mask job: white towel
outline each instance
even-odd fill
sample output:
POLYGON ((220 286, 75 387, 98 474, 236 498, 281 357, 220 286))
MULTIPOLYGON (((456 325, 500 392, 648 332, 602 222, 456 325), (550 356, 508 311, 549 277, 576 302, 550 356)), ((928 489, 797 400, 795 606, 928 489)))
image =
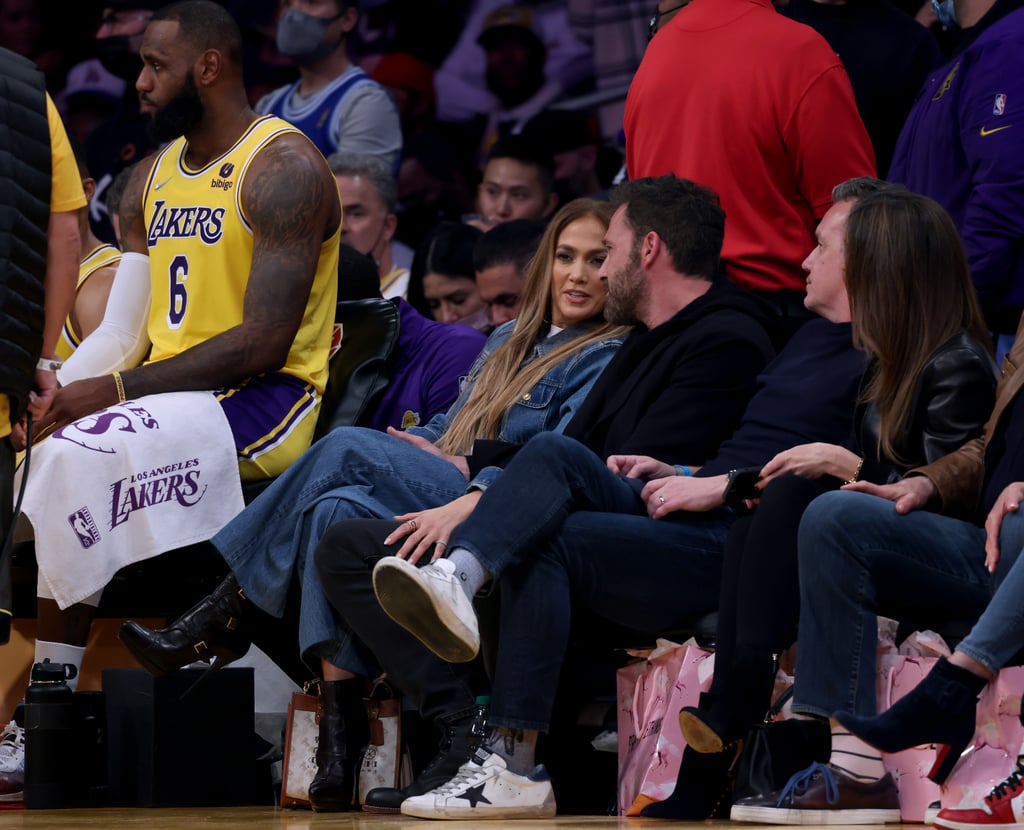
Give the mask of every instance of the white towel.
POLYGON ((121 567, 186 545, 209 539, 244 508, 233 436, 220 404, 209 392, 180 392, 149 396, 111 407, 63 427, 33 450, 23 510, 34 527, 39 570, 62 610, 103 588, 121 567))

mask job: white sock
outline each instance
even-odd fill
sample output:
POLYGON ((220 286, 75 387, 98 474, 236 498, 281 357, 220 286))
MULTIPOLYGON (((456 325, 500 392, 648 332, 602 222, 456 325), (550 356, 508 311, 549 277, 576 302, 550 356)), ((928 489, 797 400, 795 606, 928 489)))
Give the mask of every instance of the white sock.
POLYGON ((67 644, 37 640, 35 646, 35 655, 34 662, 39 663, 48 658, 51 663, 73 664, 76 670, 74 678, 68 680, 67 682, 72 691, 76 691, 78 686, 78 680, 85 651, 85 647, 78 647, 67 644))
POLYGON ((880 780, 886 773, 880 753, 876 749, 850 733, 839 724, 833 723, 831 727, 832 750, 829 764, 857 780, 867 782, 880 780))
POLYGON ((462 547, 455 547, 447 557, 455 567, 455 574, 460 581, 461 586, 470 601, 489 579, 491 575, 479 560, 469 551, 462 547))

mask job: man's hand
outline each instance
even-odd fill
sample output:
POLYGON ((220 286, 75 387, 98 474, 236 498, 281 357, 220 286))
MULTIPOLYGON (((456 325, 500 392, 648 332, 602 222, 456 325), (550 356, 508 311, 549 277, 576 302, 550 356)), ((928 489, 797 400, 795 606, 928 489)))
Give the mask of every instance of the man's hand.
POLYGON ((608 457, 606 464, 609 470, 613 473, 631 478, 650 480, 677 475, 673 466, 648 456, 636 455, 613 455, 608 457))
POLYGON ((467 481, 469 480, 469 469, 467 459, 463 456, 450 455, 444 452, 431 442, 424 438, 388 426, 387 433, 392 436, 450 463, 457 467, 467 481))
POLYGON ((34 440, 39 440, 54 431, 78 419, 118 403, 118 391, 112 374, 76 381, 56 391, 48 411, 40 421, 34 436, 34 440))
POLYGON ((845 485, 841 489, 864 493, 880 497, 894 502, 897 514, 907 514, 914 510, 925 508, 931 499, 939 493, 931 479, 921 475, 907 477, 893 484, 879 485, 865 481, 859 481, 845 485))
POLYGON ((34 379, 34 391, 30 393, 28 410, 37 422, 45 415, 50 406, 58 387, 56 372, 42 369, 36 369, 34 379))
POLYGON ((1000 556, 999 537, 1003 521, 1007 513, 1018 511, 1021 502, 1024 497, 1024 482, 1015 482, 1010 484, 1003 490, 990 511, 985 521, 986 541, 985 547, 986 555, 985 564, 987 569, 991 574, 995 571, 1000 556))
POLYGON ((647 506, 648 514, 653 518, 658 519, 676 511, 705 512, 721 505, 722 497, 727 481, 727 475, 705 478, 677 476, 660 478, 650 482, 644 487, 641 495, 647 506))

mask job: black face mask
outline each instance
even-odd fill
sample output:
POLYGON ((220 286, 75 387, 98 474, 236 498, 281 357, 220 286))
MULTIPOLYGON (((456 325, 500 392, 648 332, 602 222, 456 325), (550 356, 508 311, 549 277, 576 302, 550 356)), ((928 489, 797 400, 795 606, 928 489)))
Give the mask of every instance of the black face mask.
POLYGON ((102 65, 107 71, 133 85, 141 71, 143 64, 137 52, 131 49, 129 36, 119 35, 96 39, 95 45, 96 54, 102 65))
POLYGON ((157 143, 164 143, 178 138, 202 120, 204 113, 203 105, 193 78, 189 74, 181 91, 163 107, 151 114, 151 119, 146 129, 151 139, 157 143))

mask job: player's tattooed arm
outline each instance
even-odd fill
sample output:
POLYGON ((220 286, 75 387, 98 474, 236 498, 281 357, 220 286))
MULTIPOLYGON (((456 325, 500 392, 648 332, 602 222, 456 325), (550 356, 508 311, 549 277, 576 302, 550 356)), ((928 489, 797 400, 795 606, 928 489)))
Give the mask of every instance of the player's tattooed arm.
POLYGON ((143 201, 146 183, 156 159, 152 157, 136 163, 131 171, 122 196, 118 211, 119 233, 119 246, 123 252, 132 252, 148 255, 143 201))
POLYGON ((243 322, 171 358, 122 373, 127 394, 134 397, 161 392, 232 387, 253 376, 282 367, 300 326, 315 275, 322 242, 334 233, 340 222, 340 205, 335 180, 320 155, 304 137, 287 133, 266 146, 251 163, 242 185, 241 202, 254 236, 254 248, 244 303, 243 322))

